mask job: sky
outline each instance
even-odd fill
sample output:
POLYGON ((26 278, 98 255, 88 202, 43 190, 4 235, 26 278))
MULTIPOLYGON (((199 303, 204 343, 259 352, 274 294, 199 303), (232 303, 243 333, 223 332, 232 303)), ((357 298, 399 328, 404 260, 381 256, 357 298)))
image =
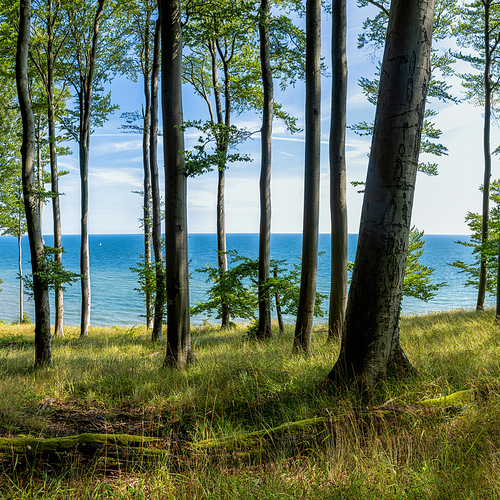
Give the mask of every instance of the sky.
MULTIPOLYGON (((418 173, 411 223, 427 234, 469 234, 464 219, 467 212, 481 212, 481 195, 479 188, 483 181, 483 121, 481 109, 463 102, 432 105, 439 113, 435 118, 436 126, 442 130, 441 143, 448 147, 449 155, 438 158, 421 156, 421 160, 438 162, 439 175, 434 178, 418 173)), ((141 233, 142 197, 135 193, 143 188, 142 135, 120 132, 120 126, 125 123, 120 113, 140 110, 143 100, 142 82, 116 78, 110 85, 112 101, 120 106, 101 129, 96 130, 91 138, 89 176, 89 233, 94 234, 141 233)), ((275 119, 272 139, 272 233, 302 233, 304 165, 304 133, 291 135, 275 119)), ((260 137, 256 134, 239 148, 240 153, 250 155, 254 162, 231 165, 226 173, 226 232, 231 233, 250 233, 259 231, 259 203, 260 137)), ((367 50, 357 49, 356 44, 364 19, 376 10, 372 5, 361 9, 352 2, 348 2, 348 87, 347 124, 351 125, 362 120, 372 121, 376 108, 367 101, 358 84, 359 77, 373 77, 375 64, 367 50)), ((188 225, 190 233, 210 233, 216 231, 216 173, 212 172, 188 181, 188 225)), ((71 172, 60 179, 62 222, 63 234, 80 234, 80 183, 77 146, 71 143, 74 154, 59 159, 59 168, 71 172)), ((322 79, 322 125, 320 233, 330 232, 328 138, 329 132, 331 79, 326 76, 322 79)), ((346 141, 347 181, 365 181, 371 138, 358 136, 348 129, 346 141)), ((298 118, 300 127, 304 128, 305 88, 299 81, 295 87, 280 93, 275 82, 275 96, 286 111, 298 118)), ((187 85, 183 89, 184 119, 208 119, 206 105, 187 85)), ((355 187, 348 184, 347 193, 349 233, 358 233, 362 198, 355 187)), ((322 36, 322 53, 325 65, 330 66, 330 16, 323 13, 322 36)), ((235 125, 254 131, 260 129, 260 117, 253 112, 232 119, 235 125)), ((43 213, 43 234, 52 233, 51 207, 47 205, 43 213)), ((455 78, 448 80, 453 86, 452 93, 459 98, 464 97, 460 81, 455 78)), ((492 128, 492 150, 500 143, 500 132, 496 124, 492 128)), ((198 134, 187 130, 185 140, 187 149, 195 144, 198 134)), ((499 158, 493 156, 492 179, 500 177, 499 158)), ((163 188, 163 151, 160 137, 158 156, 163 188)))

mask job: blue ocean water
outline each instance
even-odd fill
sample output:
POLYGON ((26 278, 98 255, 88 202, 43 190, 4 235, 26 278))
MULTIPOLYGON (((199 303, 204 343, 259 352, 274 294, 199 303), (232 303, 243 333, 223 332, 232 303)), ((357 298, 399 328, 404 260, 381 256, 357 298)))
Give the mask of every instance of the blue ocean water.
MULTIPOLYGON (((92 297, 91 324, 95 326, 116 325, 134 325, 144 323, 144 304, 137 290, 137 276, 129 269, 135 266, 143 249, 143 235, 89 235, 92 297)), ((447 282, 448 286, 441 289, 433 300, 427 303, 406 297, 403 302, 403 314, 411 315, 458 308, 472 309, 475 305, 476 290, 462 286, 465 277, 446 264, 455 260, 472 261, 470 249, 454 242, 458 240, 467 240, 467 236, 435 235, 425 235, 425 250, 421 259, 422 264, 435 268, 434 282, 447 282)), ((0 319, 10 322, 19 316, 19 286, 17 262, 17 239, 3 235, 0 239, 0 279, 4 281, 0 286, 0 319)), ((189 238, 189 252, 191 276, 190 291, 191 302, 203 301, 208 286, 205 282, 205 275, 194 271, 209 264, 217 265, 216 234, 192 234, 189 238)), ((273 234, 271 241, 272 258, 289 260, 290 265, 301 256, 302 234, 273 234)), ((321 233, 319 240, 320 257, 318 263, 318 291, 329 295, 330 255, 330 235, 321 233)), ((252 258, 258 258, 258 234, 227 234, 227 249, 235 249, 242 255, 252 258)), ((78 325, 80 321, 80 284, 76 283, 66 289, 64 301, 65 324, 78 325)), ((62 237, 65 250, 64 265, 69 270, 79 273, 79 255, 80 237, 76 235, 67 235, 62 237)), ((23 236, 23 273, 30 272, 28 239, 23 236)), ((349 259, 354 260, 357 238, 357 234, 350 234, 349 239, 349 259)), ((33 320, 35 310, 32 302, 25 294, 24 309, 33 320)), ((193 324, 200 324, 205 319, 211 319, 198 316, 192 318, 193 324)), ((52 236, 45 236, 46 245, 53 245, 52 236)), ((493 305, 493 298, 488 297, 489 305, 493 305)))

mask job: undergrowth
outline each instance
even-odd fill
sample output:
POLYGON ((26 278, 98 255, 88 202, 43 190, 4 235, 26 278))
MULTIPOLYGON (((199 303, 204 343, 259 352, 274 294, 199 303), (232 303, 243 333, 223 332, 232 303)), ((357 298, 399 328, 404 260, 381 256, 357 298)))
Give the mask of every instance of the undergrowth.
POLYGON ((63 339, 53 339, 54 368, 37 371, 30 370, 34 360, 33 325, 0 325, 0 435, 50 437, 51 407, 57 402, 72 411, 83 408, 118 416, 127 411, 142 411, 158 429, 157 435, 169 443, 164 458, 132 468, 106 468, 97 462, 89 464, 76 461, 61 467, 8 464, 0 476, 0 499, 62 498, 227 499, 277 498, 284 499, 500 499, 500 327, 494 324, 494 312, 455 311, 401 319, 401 339, 403 347, 419 375, 401 381, 388 376, 380 382, 370 401, 361 401, 353 395, 342 398, 323 389, 321 384, 337 358, 340 342, 327 342, 325 326, 315 328, 311 357, 291 356, 293 329, 290 325, 281 337, 274 326, 274 339, 260 342, 249 340, 242 325, 226 332, 206 325, 192 331, 192 340, 198 363, 183 371, 164 368, 165 343, 152 343, 144 327, 91 328, 88 338, 80 339, 78 328, 67 328, 63 339), (323 430, 271 441, 262 450, 244 442, 247 433, 315 417, 327 417, 328 424, 323 430), (474 389, 475 404, 433 410, 419 408, 417 402, 466 389, 474 389), (242 438, 240 451, 193 451, 195 442, 232 437, 242 438))

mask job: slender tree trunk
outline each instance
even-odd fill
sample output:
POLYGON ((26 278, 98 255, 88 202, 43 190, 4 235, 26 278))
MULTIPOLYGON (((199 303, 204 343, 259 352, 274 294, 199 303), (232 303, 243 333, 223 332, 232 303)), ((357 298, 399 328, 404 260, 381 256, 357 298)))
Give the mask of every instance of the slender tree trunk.
POLYGON ((259 25, 260 41, 260 54, 264 99, 261 135, 261 164, 260 187, 260 222, 259 245, 259 322, 257 334, 257 338, 268 338, 272 336, 271 324, 270 299, 265 288, 265 283, 270 277, 270 269, 271 211, 271 191, 270 187, 271 175, 271 145, 273 110, 273 83, 270 59, 269 20, 270 12, 270 0, 262 0, 260 8, 260 21, 259 25))
MULTIPOLYGON (((282 336, 284 333, 284 325, 282 313, 281 308, 280 294, 276 291, 275 296, 276 310, 278 322, 279 330, 279 332, 282 336)), ((274 270, 274 278, 278 279, 278 271, 276 267, 274 270)))
POLYGON ((40 221, 35 192, 34 159, 35 155, 35 126, 28 85, 28 52, 30 32, 31 0, 20 0, 20 18, 16 59, 16 80, 23 126, 22 159, 22 172, 24 201, 30 247, 33 278, 35 313, 35 367, 52 366, 51 338, 50 325, 50 310, 48 284, 40 277, 39 273, 44 270, 45 262, 44 248, 40 225, 40 221))
MULTIPOLYGON (((144 174, 143 191, 143 218, 144 240, 144 260, 145 270, 151 266, 151 216, 150 212, 151 204, 151 184, 150 161, 150 128, 151 106, 150 77, 150 22, 151 14, 149 9, 146 14, 146 18, 143 47, 144 55, 143 69, 144 85, 145 107, 143 114, 143 170, 144 174)), ((146 273, 145 283, 146 323, 147 330, 153 328, 153 305, 150 279, 148 273, 146 273)))
POLYGON ((156 292, 155 303, 154 323, 152 335, 152 341, 158 341, 162 340, 162 328, 164 316, 165 300, 166 291, 165 286, 165 269, 163 259, 163 253, 161 237, 161 205, 159 179, 157 160, 158 118, 158 88, 160 64, 160 48, 161 25, 159 19, 156 24, 154 46, 154 53, 151 86, 152 84, 151 117, 150 154, 150 162, 152 189, 153 211, 153 243, 155 259, 156 292))
POLYGON ((184 146, 181 75, 182 35, 179 0, 159 0, 160 21, 163 27, 161 31, 162 49, 162 102, 164 133, 164 151, 166 192, 165 196, 166 222, 165 226, 166 252, 167 316, 167 344, 165 366, 182 368, 194 359, 191 350, 189 296, 188 243, 187 220, 187 178, 183 156, 184 146))
POLYGON ((491 169, 490 135, 491 121, 491 63, 490 40, 490 25, 489 21, 490 13, 490 1, 484 2, 485 15, 484 26, 484 43, 486 48, 485 55, 484 82, 484 130, 483 138, 484 160, 484 174, 483 189, 482 212, 482 222, 481 241, 482 245, 480 270, 476 311, 484 310, 484 306, 487 280, 487 258, 485 254, 484 247, 489 237, 489 201, 490 191, 491 169))
POLYGON ((346 0, 333 0, 332 5, 332 86, 331 119, 329 152, 330 156, 330 199, 331 221, 331 285, 329 311, 329 325, 328 334, 329 338, 340 338, 345 315, 345 310, 347 302, 347 232, 346 172, 345 153, 346 109, 347 89, 346 23, 346 0))
POLYGON ((39 191, 38 202, 38 210, 40 221, 40 228, 43 239, 42 217, 44 202, 44 200, 41 194, 44 190, 43 174, 42 155, 42 142, 41 119, 41 115, 37 114, 36 141, 37 175, 38 187, 39 191))
MULTIPOLYGON (((47 22, 48 30, 47 55, 47 77, 48 119, 49 144, 51 173, 51 189, 53 193, 52 202, 54 241, 55 254, 53 259, 62 267, 62 235, 58 178, 55 120, 55 105, 53 81, 54 79, 53 29, 52 8, 52 0, 48 0, 49 13, 47 22)), ((63 326, 64 313, 63 304, 63 290, 60 286, 55 289, 55 316, 54 337, 61 337, 64 335, 63 326)))
MULTIPOLYGON (((227 261, 227 255, 225 221, 225 204, 224 200, 225 186, 225 164, 224 167, 219 167, 218 172, 217 208, 217 240, 218 266, 221 280, 223 280, 228 268, 227 261)), ((221 306, 221 329, 228 329, 230 325, 229 305, 223 295, 221 306)))
POLYGON ((81 116, 79 145, 80 161, 81 193, 81 240, 80 271, 82 275, 81 283, 82 295, 81 328, 80 337, 87 337, 90 324, 91 294, 90 275, 88 221, 88 174, 90 143, 90 120, 93 84, 93 78, 97 53, 97 47, 99 35, 99 25, 104 6, 104 0, 98 0, 94 21, 92 43, 88 71, 84 78, 84 87, 81 98, 81 116))
POLYGON ((304 207, 301 279, 298 311, 293 348, 294 352, 310 354, 316 289, 318 246, 319 216, 320 157, 321 123, 320 119, 321 103, 321 72, 320 68, 321 56, 321 0, 307 0, 306 9, 306 69, 305 158, 304 207))
POLYGON ((349 294, 340 355, 328 378, 341 387, 345 384, 359 391, 371 390, 379 377, 387 370, 406 370, 408 362, 400 347, 398 323, 411 222, 411 215, 427 89, 430 78, 430 61, 434 0, 392 0, 381 76, 379 93, 355 263, 349 294))
POLYGON ((19 217, 18 248, 18 260, 19 280, 20 284, 19 285, 19 323, 23 323, 24 321, 23 293, 23 281, 22 258, 22 242, 21 219, 21 212, 19 217))

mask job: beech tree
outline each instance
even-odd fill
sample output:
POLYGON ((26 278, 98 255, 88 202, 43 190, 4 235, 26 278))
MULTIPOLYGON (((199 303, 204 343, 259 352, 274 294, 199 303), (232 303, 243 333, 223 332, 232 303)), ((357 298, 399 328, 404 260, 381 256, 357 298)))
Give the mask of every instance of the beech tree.
MULTIPOLYGON (((233 117, 245 111, 254 110, 260 113, 264 108, 264 95, 256 26, 260 18, 252 1, 240 0, 233 2, 225 0, 216 2, 189 2, 187 12, 189 22, 185 25, 186 45, 190 49, 183 62, 183 78, 206 103, 210 119, 206 122, 199 121, 186 124, 195 127, 204 134, 194 152, 186 151, 188 170, 191 175, 216 169, 218 176, 217 199, 217 241, 218 263, 221 274, 227 271, 225 224, 225 171, 231 163, 238 161, 249 161, 247 157, 229 152, 252 134, 245 129, 239 129, 232 124, 233 117), (207 153, 206 146, 211 142, 215 142, 214 153, 207 153)), ((286 15, 274 15, 269 17, 270 44, 269 49, 271 76, 279 79, 283 87, 303 76, 303 57, 301 53, 304 46, 303 32, 295 27, 286 15)), ((282 120, 291 132, 297 131, 296 119, 284 111, 279 103, 273 102, 273 115, 282 120)), ((220 325, 228 329, 230 318, 227 304, 222 304, 223 313, 220 325)))
POLYGON ((260 220, 259 243, 259 319, 256 338, 268 338, 272 337, 271 324, 271 309, 269 297, 265 297, 265 283, 270 279, 271 255, 270 247, 271 231, 271 192, 270 188, 271 172, 271 144, 273 109, 273 81, 270 54, 269 22, 270 18, 270 0, 261 0, 259 25, 260 55, 263 91, 263 110, 261 134, 261 163, 260 186, 260 220))
POLYGON ((430 61, 434 0, 392 0, 382 67, 375 123, 359 232, 357 251, 348 301, 339 357, 327 378, 340 387, 345 384, 359 391, 370 390, 385 370, 395 371, 411 368, 399 344, 399 324, 400 305, 411 221, 411 215, 422 127, 431 68, 430 61))
MULTIPOLYGON (((477 72, 461 75, 463 84, 466 90, 466 99, 473 104, 483 106, 484 112, 483 146, 484 164, 484 173, 482 207, 482 227, 481 242, 483 247, 487 247, 489 228, 489 211, 491 168, 491 147, 490 143, 491 127, 491 120, 495 117, 499 109, 497 103, 500 90, 500 65, 497 60, 500 49, 500 2, 493 0, 477 0, 460 7, 460 20, 456 28, 457 40, 462 47, 471 48, 474 52, 470 54, 456 54, 460 59, 470 63, 477 72)), ((487 255, 482 249, 476 309, 483 310, 487 285, 487 255)))
POLYGON ((346 121, 347 79, 347 60, 346 39, 347 21, 345 0, 333 0, 332 6, 332 88, 330 138, 329 146, 330 164, 330 200, 331 222, 331 286, 330 293, 328 334, 330 338, 340 337, 342 329, 347 301, 347 239, 348 235, 347 218, 345 143, 346 121))
POLYGON ((94 4, 81 0, 68 6, 66 13, 71 30, 68 39, 70 82, 75 94, 76 108, 68 111, 68 117, 63 118, 64 126, 79 146, 79 156, 81 191, 81 238, 80 261, 82 303, 81 312, 81 337, 87 336, 90 323, 91 294, 88 225, 88 179, 90 144, 90 136, 96 126, 102 126, 108 114, 117 108, 111 104, 110 93, 103 94, 102 84, 111 78, 112 73, 122 64, 126 64, 127 57, 124 53, 126 41, 114 31, 115 39, 110 38, 114 26, 110 19, 116 21, 117 9, 111 10, 111 4, 108 11, 104 6, 110 0, 99 0, 94 4), (105 35, 99 32, 105 22, 105 35), (98 53, 100 38, 101 40, 101 49, 98 53))
POLYGON ((23 129, 23 138, 21 151, 22 157, 22 169, 23 191, 31 258, 35 312, 35 367, 52 366, 49 295, 48 282, 44 279, 45 259, 45 254, 36 197, 36 188, 34 174, 35 140, 35 126, 28 85, 28 57, 30 33, 31 0, 20 0, 19 31, 17 42, 16 69, 16 78, 23 129))
POLYGON ((187 216, 187 176, 183 154, 184 146, 181 69, 182 45, 181 9, 179 0, 159 0, 159 16, 162 27, 161 34, 162 60, 161 64, 162 74, 162 105, 164 141, 165 182, 166 186, 165 197, 166 280, 167 296, 167 343, 165 365, 178 368, 183 368, 194 359, 191 348, 189 298, 188 239, 187 216))
POLYGON ((301 281, 299 303, 293 346, 293 351, 306 354, 310 354, 317 276, 318 241, 319 225, 319 208, 321 117, 321 0, 307 0, 306 9, 306 74, 305 145, 305 167, 304 202, 301 281))

